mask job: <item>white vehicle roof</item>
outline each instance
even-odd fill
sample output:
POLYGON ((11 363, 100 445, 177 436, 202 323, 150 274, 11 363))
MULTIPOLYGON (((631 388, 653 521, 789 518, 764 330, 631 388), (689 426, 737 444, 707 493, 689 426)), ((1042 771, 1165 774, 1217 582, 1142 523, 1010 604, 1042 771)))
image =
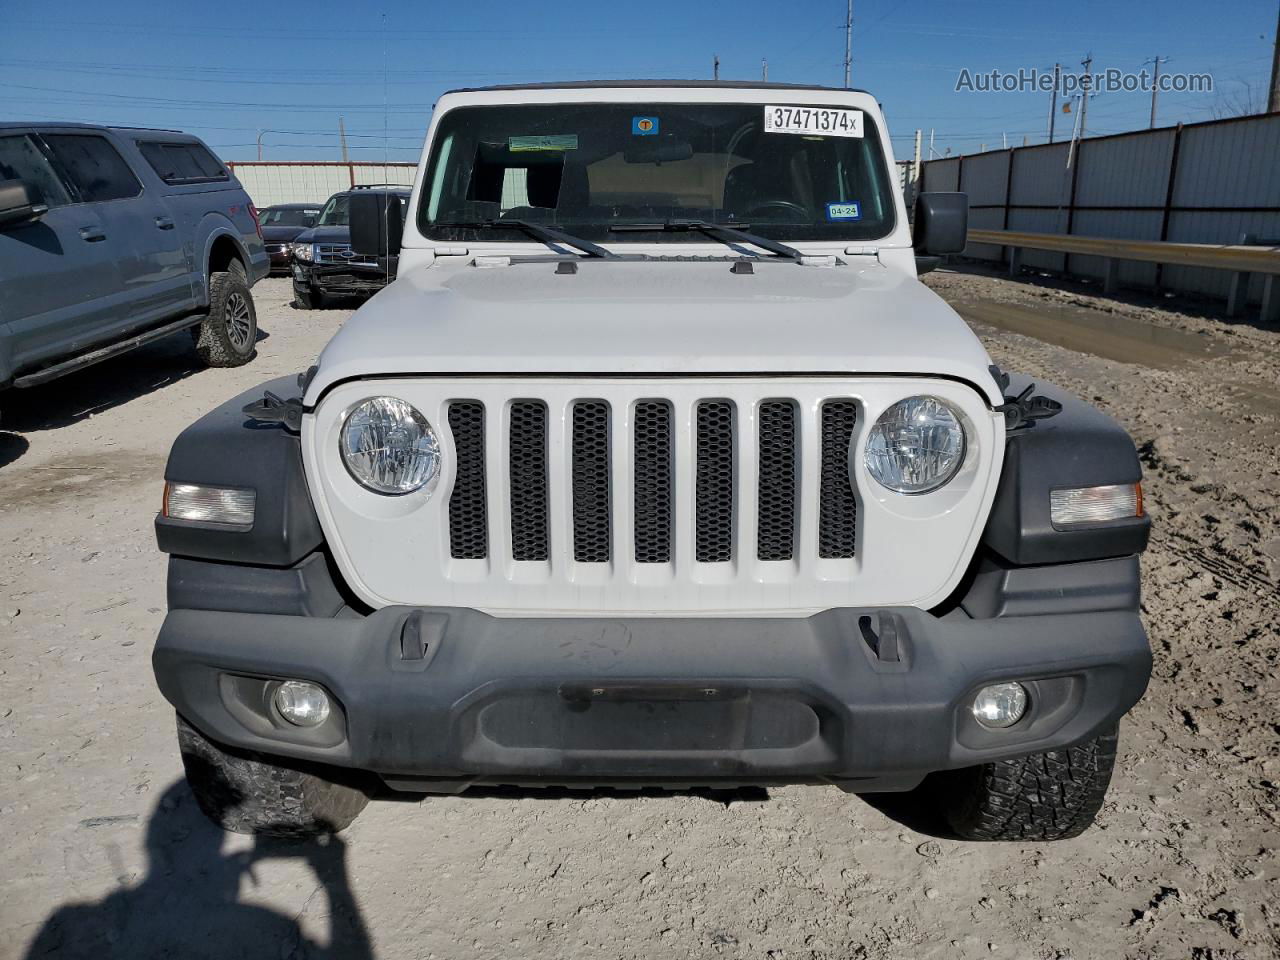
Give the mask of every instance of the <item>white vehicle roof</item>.
MULTIPOLYGON (((873 120, 889 169, 893 169, 894 157, 884 117, 877 100, 866 91, 805 85, 703 81, 623 81, 533 84, 461 89, 443 94, 435 105, 419 165, 410 206, 411 216, 405 225, 403 245, 408 250, 455 246, 450 243, 438 244, 424 237, 418 229, 416 213, 426 178, 426 167, 438 125, 447 112, 462 106, 567 103, 671 103, 800 104, 861 109, 873 120)), ((881 249, 910 249, 912 240, 904 203, 899 191, 895 191, 897 214, 894 231, 872 244, 881 249)), ((808 250, 823 244, 794 243, 797 248, 808 250)), ((640 245, 628 245, 627 249, 640 252, 640 245)), ((484 249, 484 244, 471 244, 479 251, 484 249)), ((710 241, 705 247, 713 250, 717 245, 710 241)))

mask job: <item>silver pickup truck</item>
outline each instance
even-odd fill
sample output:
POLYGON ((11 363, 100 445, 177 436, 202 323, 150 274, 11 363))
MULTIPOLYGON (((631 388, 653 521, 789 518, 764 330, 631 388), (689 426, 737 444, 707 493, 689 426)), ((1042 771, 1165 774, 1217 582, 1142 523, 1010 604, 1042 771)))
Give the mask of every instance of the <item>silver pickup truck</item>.
POLYGON ((32 124, 0 123, 0 388, 33 386, 186 328, 190 330, 201 359, 210 366, 238 366, 252 359, 256 338, 256 317, 250 286, 268 273, 269 263, 252 203, 238 181, 204 144, 191 135, 170 131, 104 127, 62 123, 32 124))

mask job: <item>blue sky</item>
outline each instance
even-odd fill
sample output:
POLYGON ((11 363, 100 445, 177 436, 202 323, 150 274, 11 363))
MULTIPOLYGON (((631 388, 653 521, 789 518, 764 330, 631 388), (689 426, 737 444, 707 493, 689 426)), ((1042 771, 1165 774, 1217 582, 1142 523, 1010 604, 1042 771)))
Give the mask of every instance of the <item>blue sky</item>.
MULTIPOLYGON (((181 128, 200 135, 227 160, 253 160, 260 130, 266 160, 337 160, 339 115, 344 116, 354 160, 416 160, 433 100, 449 87, 561 79, 710 78, 713 55, 720 55, 722 79, 758 79, 766 57, 771 81, 842 84, 845 0, 690 0, 431 3, 391 0, 366 4, 300 0, 284 3, 121 0, 102 2, 5 0, 0 43, 0 118, 23 120, 58 119, 181 128)), ((955 92, 959 71, 1078 68, 1080 59, 1092 52, 1096 69, 1136 70, 1155 55, 1172 58, 1162 70, 1213 74, 1215 92, 1160 94, 1159 123, 1191 122, 1265 105, 1278 0, 1184 0, 1033 2, 1026 0, 854 0, 853 85, 876 93, 888 115, 899 159, 909 159, 914 129, 933 130, 935 150, 961 153, 1046 139, 1048 94, 955 92)), ((1102 134, 1147 126, 1149 93, 1099 93, 1089 103, 1089 133, 1102 134)), ((1058 114, 1058 136, 1069 135, 1073 117, 1058 114)))

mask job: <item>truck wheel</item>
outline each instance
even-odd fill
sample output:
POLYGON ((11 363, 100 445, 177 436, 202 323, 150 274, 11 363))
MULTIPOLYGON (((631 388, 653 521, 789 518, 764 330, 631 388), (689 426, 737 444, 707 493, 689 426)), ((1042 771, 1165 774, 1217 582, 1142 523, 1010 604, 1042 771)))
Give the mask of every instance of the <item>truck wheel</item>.
POLYGON ((1093 822, 1104 800, 1114 766, 1117 743, 1117 728, 1112 728, 1098 737, 1072 747, 967 768, 940 775, 926 787, 949 825, 964 839, 972 840, 1036 842, 1069 839, 1082 834, 1093 822))
POLYGON ((256 309, 242 266, 233 262, 228 270, 212 273, 209 283, 209 311, 205 320, 193 330, 197 352, 203 362, 209 367, 235 367, 247 363, 254 355, 257 333, 256 309))
POLYGON ((212 743, 180 716, 177 720, 178 741, 188 783, 202 811, 221 829, 238 833, 299 838, 335 833, 347 827, 368 803, 367 793, 353 786, 337 783, 310 772, 269 763, 238 752, 233 753, 212 743))
POLYGON ((325 297, 322 291, 316 290, 309 287, 300 287, 295 285, 295 302, 299 309, 311 310, 324 308, 325 297))

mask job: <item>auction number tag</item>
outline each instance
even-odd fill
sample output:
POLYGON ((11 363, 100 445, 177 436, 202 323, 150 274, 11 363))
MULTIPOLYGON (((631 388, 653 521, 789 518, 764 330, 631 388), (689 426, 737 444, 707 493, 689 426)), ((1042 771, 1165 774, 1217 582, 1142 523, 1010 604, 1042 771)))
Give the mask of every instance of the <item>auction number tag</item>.
POLYGON ((764 132, 769 133, 793 134, 863 138, 863 111, 854 109, 841 109, 769 105, 764 107, 764 132))

